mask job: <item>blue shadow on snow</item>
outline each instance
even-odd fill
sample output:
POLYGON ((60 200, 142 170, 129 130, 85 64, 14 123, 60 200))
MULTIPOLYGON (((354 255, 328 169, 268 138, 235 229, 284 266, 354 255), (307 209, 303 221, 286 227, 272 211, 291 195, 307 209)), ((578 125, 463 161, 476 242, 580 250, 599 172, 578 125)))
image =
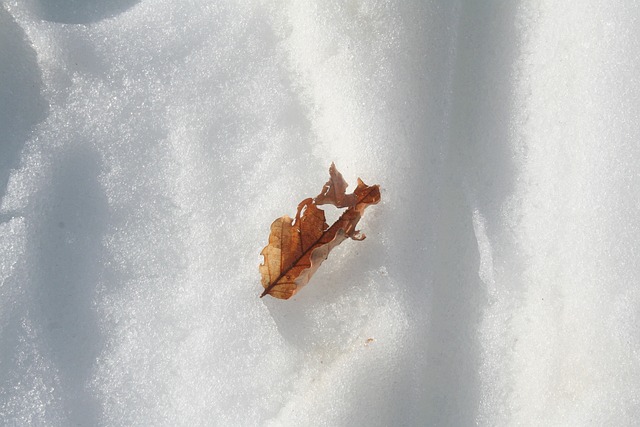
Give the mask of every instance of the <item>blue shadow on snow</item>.
POLYGON ((102 241, 108 218, 108 204, 105 193, 98 180, 100 162, 97 154, 89 148, 80 147, 63 154, 63 158, 55 166, 49 188, 45 188, 42 220, 37 234, 31 236, 35 254, 31 262, 35 269, 35 304, 39 308, 37 318, 53 364, 58 370, 62 389, 64 410, 73 425, 98 425, 100 409, 90 390, 91 375, 103 344, 95 310, 94 298, 102 270, 102 241))
POLYGON ((40 0, 37 8, 42 19, 50 21, 71 24, 87 24, 116 16, 134 6, 140 0, 111 0, 107 1, 101 0, 40 0))
POLYGON ((26 140, 36 124, 44 119, 48 110, 48 104, 42 96, 41 91, 43 85, 37 61, 36 54, 22 29, 5 9, 0 6, 0 59, 0 201, 5 194, 11 170, 18 167, 20 155, 26 140))

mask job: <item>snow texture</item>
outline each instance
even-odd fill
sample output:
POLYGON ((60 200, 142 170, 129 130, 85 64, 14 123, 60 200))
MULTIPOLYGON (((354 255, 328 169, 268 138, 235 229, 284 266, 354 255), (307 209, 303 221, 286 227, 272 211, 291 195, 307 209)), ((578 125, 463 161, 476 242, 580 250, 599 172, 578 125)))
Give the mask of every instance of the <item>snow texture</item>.
POLYGON ((640 417, 640 5, 634 1, 531 2, 403 0, 341 1, 299 0, 2 0, 0 10, 0 425, 371 426, 404 425, 634 425, 640 417), (290 301, 262 298, 258 267, 273 219, 294 213, 297 202, 320 191, 333 160, 352 186, 358 177, 383 187, 382 203, 369 209, 360 226, 369 237, 363 242, 346 242, 332 254, 310 284, 290 301))

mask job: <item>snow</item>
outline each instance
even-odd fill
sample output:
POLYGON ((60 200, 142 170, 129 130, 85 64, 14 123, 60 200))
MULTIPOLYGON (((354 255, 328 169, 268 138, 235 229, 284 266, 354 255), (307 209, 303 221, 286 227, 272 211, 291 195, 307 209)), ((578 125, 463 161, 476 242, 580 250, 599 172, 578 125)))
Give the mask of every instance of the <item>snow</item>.
POLYGON ((633 425, 640 417, 640 120, 640 5, 630 1, 539 2, 333 1, 4 0, 0 5, 0 418, 2 425, 192 425, 342 426, 365 425, 633 425), (382 204, 369 208, 359 227, 369 236, 364 242, 346 241, 330 255, 309 285, 289 301, 262 298, 258 267, 273 219, 294 213, 299 200, 319 193, 333 160, 352 187, 358 178, 382 186, 382 204))

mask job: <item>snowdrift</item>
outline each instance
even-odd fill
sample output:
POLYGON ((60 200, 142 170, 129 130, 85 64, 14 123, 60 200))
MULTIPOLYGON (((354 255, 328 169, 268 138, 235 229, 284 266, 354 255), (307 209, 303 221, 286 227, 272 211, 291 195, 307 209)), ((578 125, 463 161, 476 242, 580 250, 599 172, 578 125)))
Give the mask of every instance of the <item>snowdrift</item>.
POLYGON ((640 143, 640 69, 639 4, 620 1, 560 5, 554 2, 329 1, 8 0, 0 3, 0 420, 6 425, 330 425, 633 425, 640 417, 640 143), (319 189, 333 160, 352 186, 357 178, 381 184, 382 200, 360 223, 369 238, 337 247, 309 285, 288 301, 260 297, 259 266, 271 223, 319 189))

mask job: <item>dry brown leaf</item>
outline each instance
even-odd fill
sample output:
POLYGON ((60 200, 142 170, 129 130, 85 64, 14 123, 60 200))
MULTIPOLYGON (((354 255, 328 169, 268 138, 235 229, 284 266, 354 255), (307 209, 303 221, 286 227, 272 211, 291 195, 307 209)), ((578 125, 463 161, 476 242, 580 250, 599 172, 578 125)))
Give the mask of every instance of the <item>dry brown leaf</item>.
POLYGON ((321 192, 314 200, 317 205, 332 204, 339 208, 354 206, 356 195, 352 193, 347 195, 345 192, 348 185, 342 176, 337 170, 334 163, 332 163, 329 170, 330 174, 330 179, 324 186, 321 192))
POLYGON ((261 296, 268 295, 281 299, 288 299, 303 287, 327 257, 330 251, 346 239, 363 240, 366 236, 355 229, 366 208, 380 201, 379 185, 368 186, 358 178, 358 185, 354 193, 344 194, 348 185, 332 163, 330 170, 330 178, 319 195, 314 199, 308 198, 299 203, 295 220, 285 215, 272 223, 269 244, 261 251, 265 261, 260 265, 262 284, 265 289, 261 296), (324 204, 333 204, 340 208, 348 208, 330 228, 326 222, 324 212, 316 206, 324 204))

